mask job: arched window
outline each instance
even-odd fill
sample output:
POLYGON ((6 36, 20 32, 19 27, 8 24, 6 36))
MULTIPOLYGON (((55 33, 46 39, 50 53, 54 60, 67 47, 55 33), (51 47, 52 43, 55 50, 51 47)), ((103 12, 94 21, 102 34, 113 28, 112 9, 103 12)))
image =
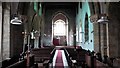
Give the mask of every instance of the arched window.
POLYGON ((89 27, 88 16, 86 12, 85 19, 85 27, 84 31, 85 33, 85 42, 89 40, 89 27))
POLYGON ((54 24, 54 36, 65 36, 66 35, 66 31, 65 27, 66 29, 65 22, 63 20, 59 19, 60 20, 56 20, 54 24))

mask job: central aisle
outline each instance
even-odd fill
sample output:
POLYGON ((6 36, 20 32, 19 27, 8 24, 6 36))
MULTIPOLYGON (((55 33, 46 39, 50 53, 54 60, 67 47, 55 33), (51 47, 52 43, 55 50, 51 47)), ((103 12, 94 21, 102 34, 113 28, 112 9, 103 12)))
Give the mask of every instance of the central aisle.
POLYGON ((53 60, 53 68, 68 68, 68 64, 65 56, 64 50, 56 50, 53 60))
POLYGON ((62 55, 62 51, 60 50, 58 50, 58 53, 56 59, 55 68, 64 68, 63 61, 63 60, 62 57, 63 59, 62 55))

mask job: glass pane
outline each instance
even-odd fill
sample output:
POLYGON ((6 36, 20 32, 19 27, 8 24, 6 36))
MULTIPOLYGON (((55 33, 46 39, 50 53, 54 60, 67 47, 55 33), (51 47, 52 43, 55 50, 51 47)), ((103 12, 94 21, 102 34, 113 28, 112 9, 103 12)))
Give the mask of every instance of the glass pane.
POLYGON ((65 22, 62 20, 61 19, 57 20, 54 24, 54 35, 58 36, 62 36, 66 35, 65 31, 66 33, 65 26, 65 22))

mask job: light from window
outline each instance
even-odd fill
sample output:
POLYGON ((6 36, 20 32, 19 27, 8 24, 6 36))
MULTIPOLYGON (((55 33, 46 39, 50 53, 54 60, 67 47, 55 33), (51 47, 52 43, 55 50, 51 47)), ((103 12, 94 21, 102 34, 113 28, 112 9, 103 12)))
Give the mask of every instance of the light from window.
POLYGON ((57 36, 65 36, 66 34, 65 26, 65 22, 62 20, 61 19, 57 20, 54 24, 54 35, 57 36))

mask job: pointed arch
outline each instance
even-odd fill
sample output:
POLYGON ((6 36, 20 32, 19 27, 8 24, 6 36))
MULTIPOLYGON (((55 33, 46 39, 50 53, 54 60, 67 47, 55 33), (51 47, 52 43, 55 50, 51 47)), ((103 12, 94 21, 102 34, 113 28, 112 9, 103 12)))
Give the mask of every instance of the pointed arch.
POLYGON ((52 22, 54 22, 59 19, 61 19, 66 22, 66 18, 67 19, 65 15, 61 13, 59 13, 55 15, 52 20, 54 21, 52 22))
POLYGON ((94 2, 88 2, 91 14, 92 15, 96 14, 95 13, 95 9, 94 2))
POLYGON ((54 36, 55 38, 56 36, 61 38, 60 39, 64 37, 64 40, 61 41, 65 42, 66 39, 68 42, 68 18, 63 12, 59 11, 57 12, 55 12, 52 17, 52 41, 54 36), (56 32, 55 33, 55 31, 56 31, 56 32), (59 32, 58 33, 58 31, 59 31, 59 32))
POLYGON ((52 20, 58 15, 60 14, 64 16, 65 18, 69 20, 69 18, 68 14, 63 11, 58 11, 54 13, 51 18, 52 18, 52 20))
POLYGON ((100 8, 101 10, 101 3, 97 2, 89 2, 89 6, 91 14, 92 15, 96 14, 100 14, 101 12, 100 8))

